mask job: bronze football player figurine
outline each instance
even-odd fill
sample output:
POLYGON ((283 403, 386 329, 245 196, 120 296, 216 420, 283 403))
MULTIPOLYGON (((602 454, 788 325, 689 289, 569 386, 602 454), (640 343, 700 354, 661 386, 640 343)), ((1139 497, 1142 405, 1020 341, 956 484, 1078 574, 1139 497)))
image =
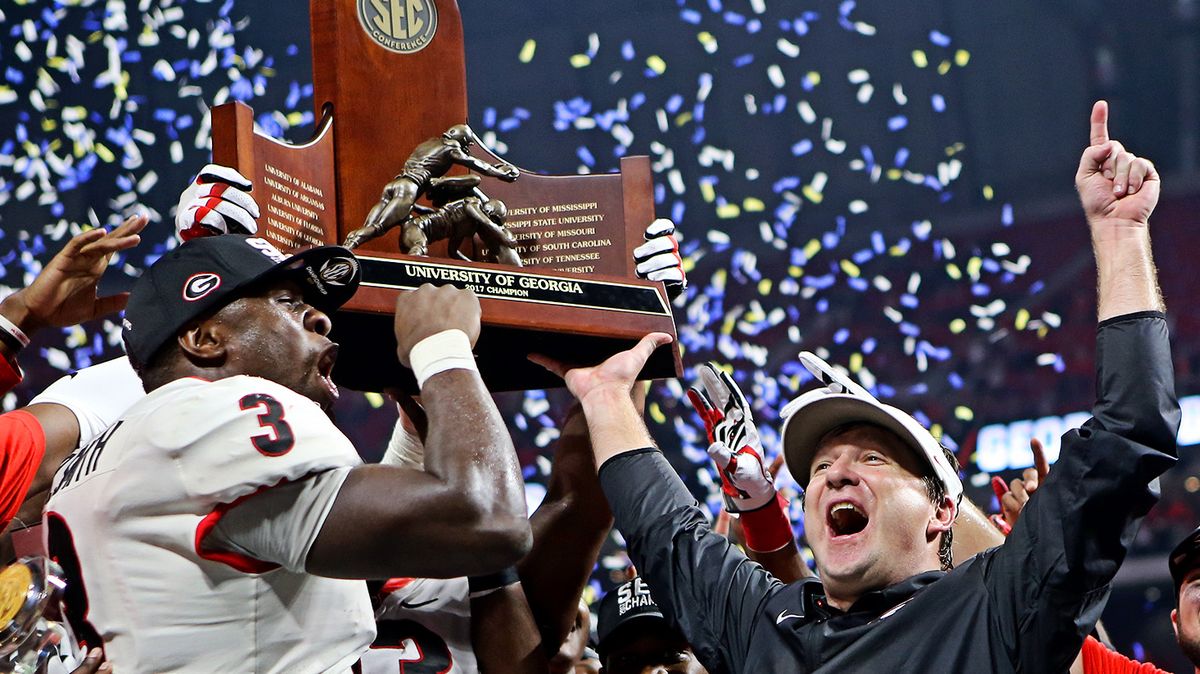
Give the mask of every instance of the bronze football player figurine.
POLYGON ((405 162, 402 172, 385 186, 379 203, 369 212, 364 225, 347 236, 343 245, 352 249, 367 241, 377 237, 409 218, 417 200, 433 188, 452 190, 468 193, 481 183, 478 175, 443 177, 453 166, 460 165, 509 182, 516 180, 520 170, 504 161, 493 165, 471 156, 468 151, 471 145, 481 143, 469 126, 462 124, 451 127, 439 137, 429 139, 417 146, 405 162))
POLYGON ((411 255, 427 255, 427 245, 431 242, 448 239, 448 251, 452 256, 456 253, 462 241, 478 234, 495 262, 521 267, 522 262, 515 249, 517 242, 511 232, 503 226, 508 211, 502 201, 469 196, 446 203, 434 210, 417 204, 414 209, 420 213, 409 218, 402 224, 401 251, 411 255))

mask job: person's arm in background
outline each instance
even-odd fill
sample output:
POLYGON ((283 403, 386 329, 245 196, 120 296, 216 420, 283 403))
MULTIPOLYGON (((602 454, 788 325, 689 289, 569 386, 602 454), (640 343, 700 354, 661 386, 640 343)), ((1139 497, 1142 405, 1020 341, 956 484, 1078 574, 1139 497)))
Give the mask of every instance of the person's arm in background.
MULTIPOLYGON (((581 408, 576 403, 568 412, 556 445, 546 496, 530 519, 534 540, 533 548, 518 566, 527 597, 536 617, 546 653, 552 655, 568 635, 577 616, 579 599, 595 565, 602 544, 612 525, 612 516, 596 475, 587 423, 581 408)), ((645 401, 645 386, 637 385, 632 390, 635 408, 642 409, 645 401)))
POLYGON ((547 659, 533 614, 521 584, 514 573, 509 577, 500 579, 492 577, 471 579, 472 588, 470 601, 472 646, 480 671, 484 674, 545 674, 548 668, 547 659), (480 582, 488 584, 481 588, 477 587, 480 582), (503 584, 499 587, 488 587, 493 584, 503 584))
POLYGON ((787 513, 787 502, 776 490, 772 474, 764 464, 765 454, 749 403, 732 378, 714 363, 706 363, 696 367, 699 384, 689 389, 688 397, 704 424, 709 442, 707 453, 716 465, 722 486, 723 507, 739 524, 746 554, 778 579, 786 583, 814 575, 800 555, 787 513))
MULTIPOLYGON (((63 327, 89 320, 122 309, 129 295, 124 293, 103 297, 97 296, 97 285, 112 255, 136 245, 148 220, 144 214, 131 217, 111 232, 97 228, 73 237, 51 260, 29 286, 12 294, 0 303, 0 356, 0 372, 16 372, 15 356, 21 345, 12 333, 14 327, 24 335, 49 327, 63 327)), ((58 404, 35 404, 0 416, 0 527, 5 527, 19 511, 27 495, 45 492, 58 462, 77 446, 80 426, 70 409, 58 404)), ((36 504, 38 513, 29 512, 31 521, 40 517, 40 504, 36 504)), ((4 382, 10 388, 20 380, 4 382)))
POLYGON ((17 353, 29 343, 29 336, 44 328, 70 326, 121 310, 127 301, 128 292, 103 297, 97 296, 97 285, 112 255, 137 245, 140 240, 139 234, 149 221, 145 214, 130 217, 111 232, 98 228, 76 235, 46 265, 29 286, 13 293, 0 302, 0 395, 7 392, 22 380, 16 361, 17 353))

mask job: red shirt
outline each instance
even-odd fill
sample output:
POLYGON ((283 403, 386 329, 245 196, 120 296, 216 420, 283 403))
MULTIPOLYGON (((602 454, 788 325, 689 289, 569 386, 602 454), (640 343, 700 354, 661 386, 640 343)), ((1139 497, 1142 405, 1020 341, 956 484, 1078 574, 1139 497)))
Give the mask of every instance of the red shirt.
POLYGON ((1082 652, 1084 674, 1170 674, 1149 663, 1138 662, 1107 648, 1097 640, 1090 636, 1085 639, 1082 652))
POLYGON ((22 409, 0 415, 0 528, 5 527, 18 511, 35 476, 44 456, 46 443, 43 429, 35 416, 22 409))

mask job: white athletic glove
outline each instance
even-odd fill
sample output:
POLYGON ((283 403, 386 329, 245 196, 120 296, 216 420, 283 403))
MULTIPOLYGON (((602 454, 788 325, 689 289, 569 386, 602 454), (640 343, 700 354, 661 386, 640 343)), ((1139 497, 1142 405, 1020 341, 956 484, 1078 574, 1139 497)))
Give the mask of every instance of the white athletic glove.
POLYGON ((132 405, 146 395, 142 384, 126 357, 121 357, 85 368, 71 375, 63 377, 38 394, 29 404, 49 403, 62 405, 67 408, 76 416, 79 426, 79 446, 85 445, 110 426, 132 405))
POLYGON ((176 233, 181 242, 204 236, 232 233, 255 234, 258 229, 257 219, 260 214, 259 208, 249 192, 252 188, 252 183, 235 169, 215 164, 207 164, 180 196, 175 215, 176 233))
POLYGON ((709 362, 697 367, 701 386, 689 388, 688 397, 704 421, 710 442, 707 452, 719 469, 726 507, 732 514, 755 510, 771 502, 777 496, 772 477, 764 465, 762 444, 749 406, 740 390, 730 377, 709 362))
POLYGON ((645 242, 634 250, 635 270, 637 277, 654 281, 664 281, 669 297, 673 299, 683 292, 687 286, 687 281, 675 234, 675 225, 670 219, 660 218, 653 221, 646 229, 644 233, 645 242))

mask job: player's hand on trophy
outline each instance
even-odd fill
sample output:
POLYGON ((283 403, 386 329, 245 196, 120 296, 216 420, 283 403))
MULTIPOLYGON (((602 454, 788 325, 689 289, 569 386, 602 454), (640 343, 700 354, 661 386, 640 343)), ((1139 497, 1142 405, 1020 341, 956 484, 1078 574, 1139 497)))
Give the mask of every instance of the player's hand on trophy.
POLYGON ((653 221, 644 232, 645 243, 634 249, 635 273, 639 278, 664 282, 669 297, 673 299, 682 293, 687 287, 687 281, 679 251, 674 224, 670 219, 660 218, 653 221))
POLYGON ((776 495, 772 477, 764 464, 762 445, 749 404, 732 378, 712 363, 706 363, 698 367, 699 386, 689 388, 688 397, 704 423, 710 443, 707 452, 717 466, 721 476, 723 494, 726 507, 730 512, 739 513, 755 510, 769 503, 776 495))
POLYGON ((180 196, 175 215, 176 234, 180 240, 186 241, 197 237, 230 233, 254 234, 258 231, 257 219, 260 214, 258 205, 249 193, 252 189, 252 182, 234 169, 216 164, 207 164, 180 196))
POLYGON ((1123 231, 1138 230, 1147 228, 1149 217, 1158 202, 1160 190, 1159 176, 1152 162, 1126 151, 1120 142, 1110 139, 1108 129, 1108 104, 1104 101, 1097 101, 1093 106, 1090 122, 1090 146, 1083 151, 1076 177, 1076 185, 1088 222, 1096 236, 1120 235, 1123 231))
POLYGON ((424 338, 447 330, 458 329, 466 334, 473 348, 479 336, 481 311, 478 299, 473 291, 448 285, 436 286, 425 284, 414 291, 401 293, 397 299, 394 322, 398 359, 407 368, 410 364, 409 357, 411 349, 424 338))

